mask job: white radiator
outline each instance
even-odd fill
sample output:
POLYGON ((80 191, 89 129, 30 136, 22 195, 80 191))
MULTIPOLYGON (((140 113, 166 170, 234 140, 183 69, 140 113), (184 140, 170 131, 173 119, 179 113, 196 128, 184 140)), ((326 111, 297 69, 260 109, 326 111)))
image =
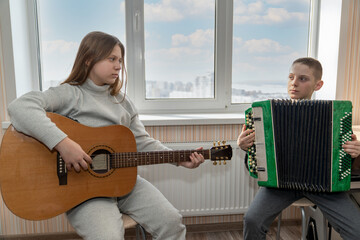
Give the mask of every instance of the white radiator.
MULTIPOLYGON (((158 188, 165 196, 180 212, 184 216, 195 216, 236 214, 245 213, 258 188, 255 180, 250 177, 243 163, 244 153, 240 148, 238 148, 234 140, 225 144, 230 144, 233 149, 233 158, 224 165, 223 164, 214 166, 212 161, 208 160, 196 169, 189 169, 182 167, 178 167, 167 164, 144 166, 138 167, 138 173, 158 188)), ((209 149, 213 146, 213 142, 195 142, 193 143, 165 143, 165 145, 174 150, 181 150, 194 149, 201 146, 205 149, 209 149)))

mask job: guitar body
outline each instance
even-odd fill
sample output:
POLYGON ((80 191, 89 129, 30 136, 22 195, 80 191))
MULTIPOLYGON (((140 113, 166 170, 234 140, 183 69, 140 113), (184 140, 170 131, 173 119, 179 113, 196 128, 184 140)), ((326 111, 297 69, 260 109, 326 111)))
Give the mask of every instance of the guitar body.
MULTIPOLYGON (((82 170, 78 173, 73 170, 67 172, 67 183, 61 186, 57 174, 57 151, 51 151, 44 145, 33 138, 18 132, 11 125, 4 135, 0 151, 0 183, 3 198, 6 205, 14 214, 22 218, 32 220, 40 220, 50 218, 60 214, 91 198, 98 197, 118 197, 129 193, 135 185, 137 176, 137 167, 111 169, 106 172, 97 173, 92 170, 86 171, 82 170)), ((58 114, 48 113, 52 121, 73 140, 79 144, 90 156, 96 151, 117 152, 136 152, 136 144, 134 136, 128 128, 118 125, 95 128, 85 126, 58 114)))

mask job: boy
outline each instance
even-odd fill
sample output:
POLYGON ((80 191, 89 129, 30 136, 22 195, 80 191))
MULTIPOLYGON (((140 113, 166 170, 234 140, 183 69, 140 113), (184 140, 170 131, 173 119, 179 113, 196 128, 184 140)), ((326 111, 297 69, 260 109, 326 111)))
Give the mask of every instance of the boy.
MULTIPOLYGON (((297 200, 306 197, 319 207, 319 208, 330 223, 343 239, 359 239, 360 233, 360 210, 350 198, 348 192, 320 193, 283 189, 260 187, 244 218, 244 239, 266 239, 266 234, 270 225, 280 212, 297 200)), ((322 75, 322 66, 318 60, 311 58, 301 58, 294 61, 289 74, 288 87, 288 93, 291 99, 311 99, 313 92, 318 90, 323 86, 322 75)), ((241 149, 246 150, 254 144, 255 137, 252 130, 245 130, 245 125, 242 132, 238 138, 238 144, 241 149)), ((360 143, 353 133, 351 141, 343 145, 344 150, 354 158, 358 157, 360 153, 360 143)))

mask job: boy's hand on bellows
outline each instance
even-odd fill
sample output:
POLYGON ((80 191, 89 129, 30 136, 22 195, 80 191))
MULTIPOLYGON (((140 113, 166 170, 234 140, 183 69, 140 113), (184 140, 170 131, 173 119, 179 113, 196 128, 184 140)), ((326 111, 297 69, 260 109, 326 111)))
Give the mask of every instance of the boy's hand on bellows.
POLYGON ((245 151, 254 144, 255 138, 254 130, 250 129, 246 129, 246 127, 244 123, 242 130, 242 131, 239 136, 237 140, 237 143, 240 148, 245 151))
POLYGON ((69 138, 67 136, 66 138, 56 145, 55 148, 59 153, 63 159, 65 163, 68 170, 70 171, 72 167, 74 168, 76 172, 78 172, 82 169, 86 170, 88 169, 88 165, 87 163, 91 164, 92 160, 90 156, 84 152, 80 145, 75 142, 69 138))
POLYGON ((347 142, 343 145, 342 146, 345 152, 351 155, 352 158, 355 158, 359 156, 360 154, 360 141, 358 141, 356 136, 357 135, 353 134, 350 136, 352 137, 352 141, 349 141, 347 142))
MULTIPOLYGON (((179 162, 179 166, 182 166, 188 168, 197 168, 200 164, 204 162, 204 158, 203 155, 196 152, 195 152, 190 155, 191 163, 190 161, 184 162, 179 162)), ((199 148, 195 149, 197 150, 202 150, 203 148, 201 147, 199 148)))

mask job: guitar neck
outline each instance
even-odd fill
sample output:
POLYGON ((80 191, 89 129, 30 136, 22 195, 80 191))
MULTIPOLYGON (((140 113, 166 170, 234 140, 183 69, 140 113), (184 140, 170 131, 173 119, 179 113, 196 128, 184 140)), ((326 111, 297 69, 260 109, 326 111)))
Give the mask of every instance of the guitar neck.
POLYGON ((117 168, 134 167, 144 165, 150 165, 168 163, 176 163, 188 161, 191 161, 190 156, 192 153, 196 152, 203 155, 205 159, 210 159, 210 150, 180 150, 178 151, 163 151, 141 152, 133 152, 115 153, 109 154, 111 166, 113 168, 117 168))

